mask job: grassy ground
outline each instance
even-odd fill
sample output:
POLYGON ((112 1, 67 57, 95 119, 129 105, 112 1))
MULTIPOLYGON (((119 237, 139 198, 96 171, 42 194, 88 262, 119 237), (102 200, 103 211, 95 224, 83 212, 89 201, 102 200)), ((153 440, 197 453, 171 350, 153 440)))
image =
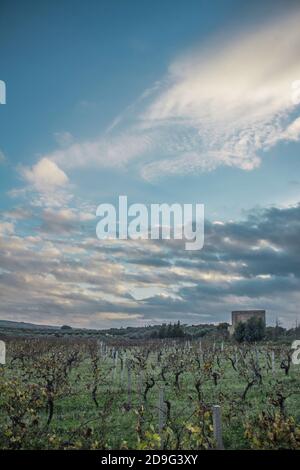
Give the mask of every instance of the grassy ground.
MULTIPOLYGON (((226 449, 239 449, 255 447, 251 439, 245 435, 245 426, 258 419, 263 411, 273 415, 280 412, 278 396, 284 395, 284 408, 280 414, 285 418, 292 416, 300 424, 300 383, 299 366, 291 365, 288 376, 280 366, 285 350, 276 351, 275 372, 268 366, 266 354, 272 350, 272 346, 260 345, 258 355, 251 346, 244 360, 242 352, 237 351, 231 346, 226 346, 224 351, 217 349, 214 353, 209 345, 202 357, 198 345, 185 349, 181 346, 176 350, 172 347, 163 348, 159 363, 157 351, 152 351, 142 365, 138 362, 146 357, 144 348, 126 349, 126 363, 122 370, 120 357, 125 353, 120 347, 117 360, 112 358, 114 351, 110 350, 99 355, 96 360, 85 350, 80 352, 78 361, 68 371, 65 379, 60 381, 59 368, 68 357, 69 351, 65 352, 55 366, 55 360, 44 363, 40 357, 48 354, 47 350, 35 358, 33 354, 25 359, 24 364, 18 359, 11 362, 13 356, 9 353, 8 364, 1 369, 1 402, 0 425, 5 432, 0 439, 1 448, 25 448, 158 448, 162 446, 170 448, 204 448, 214 446, 212 427, 211 406, 220 404, 222 410, 223 440, 226 449), (159 388, 163 389, 165 403, 162 412, 163 427, 160 431, 161 441, 158 440, 159 426, 159 388), (54 408, 52 420, 47 427, 49 412, 46 405, 49 392, 53 398, 54 408), (261 381, 257 379, 251 365, 251 357, 258 361, 261 381), (47 392, 47 383, 57 373, 56 391, 47 392), (242 396, 246 386, 254 377, 254 382, 243 401, 242 396), (15 390, 10 385, 15 380, 22 398, 14 396, 15 390), (147 381, 151 383, 156 382, 143 399, 147 381), (195 385, 197 380, 201 381, 201 396, 200 400, 195 385), (31 400, 33 392, 28 392, 32 383, 35 387, 35 398, 31 400), (235 359, 237 354, 238 361, 234 369, 229 358, 235 359), (128 393, 128 368, 129 364, 131 388, 128 393), (176 374, 182 370, 176 386, 176 374), (96 383, 98 387, 93 396, 92 392, 96 383), (15 415, 22 424, 14 422, 15 415), (212 376, 217 373, 217 380, 212 376)), ((273 445, 277 448, 289 446, 287 436, 273 445)))

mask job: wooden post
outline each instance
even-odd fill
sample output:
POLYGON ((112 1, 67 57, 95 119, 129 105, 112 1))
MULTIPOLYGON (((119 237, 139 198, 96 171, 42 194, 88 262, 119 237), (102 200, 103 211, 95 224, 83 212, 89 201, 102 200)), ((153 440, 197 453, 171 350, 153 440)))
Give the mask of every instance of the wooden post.
POLYGON ((120 375, 121 385, 123 385, 124 378, 124 374, 126 363, 127 362, 126 359, 126 352, 125 352, 123 357, 122 358, 121 374, 120 375))
POLYGON ((275 354, 274 349, 271 353, 272 369, 272 373, 275 373, 275 354))
POLYGON ((235 361, 236 367, 238 364, 238 350, 236 346, 235 348, 235 361))
POLYGON ((202 343, 200 339, 199 347, 199 351, 201 366, 203 363, 203 354, 202 343))
POLYGON ((6 361, 6 346, 5 342, 1 340, 0 343, 0 364, 5 365, 6 361))
POLYGON ((221 409, 219 405, 215 405, 212 407, 213 415, 213 427, 214 437, 216 444, 216 448, 219 450, 224 450, 222 435, 221 413, 221 409))
POLYGON ((119 351, 115 351, 114 354, 113 363, 114 361, 113 366, 113 370, 112 379, 114 383, 115 381, 116 372, 117 368, 118 352, 119 351))
POLYGON ((140 404, 142 404, 143 400, 143 392, 142 394, 143 386, 143 372, 141 369, 138 374, 137 387, 137 392, 139 399, 140 404))
POLYGON ((131 371, 130 364, 127 364, 128 380, 128 404, 131 408, 131 371))
POLYGON ((163 448, 163 441, 162 434, 165 423, 165 410, 164 395, 164 391, 163 387, 160 387, 159 390, 158 411, 159 409, 159 433, 161 441, 161 448, 163 448))

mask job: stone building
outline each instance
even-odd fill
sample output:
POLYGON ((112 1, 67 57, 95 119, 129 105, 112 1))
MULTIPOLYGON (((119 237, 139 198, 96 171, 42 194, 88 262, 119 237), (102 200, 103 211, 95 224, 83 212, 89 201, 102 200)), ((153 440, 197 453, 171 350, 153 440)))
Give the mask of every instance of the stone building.
POLYGON ((264 310, 242 310, 240 311, 233 311, 231 312, 232 320, 232 324, 229 328, 229 333, 232 335, 234 332, 236 327, 239 322, 246 323, 251 317, 260 318, 263 320, 264 324, 266 324, 266 311, 264 310))

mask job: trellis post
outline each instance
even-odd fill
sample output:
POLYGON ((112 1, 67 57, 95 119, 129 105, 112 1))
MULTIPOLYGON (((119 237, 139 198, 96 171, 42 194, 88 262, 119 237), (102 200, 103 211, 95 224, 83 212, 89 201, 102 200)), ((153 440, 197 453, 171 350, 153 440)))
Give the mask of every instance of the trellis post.
POLYGON ((159 433, 161 441, 161 448, 163 448, 163 438, 162 433, 163 435, 163 429, 165 425, 165 417, 166 419, 165 412, 164 392, 164 388, 163 387, 159 387, 159 398, 158 402, 159 420, 159 433))
POLYGON ((128 394, 128 404, 131 408, 131 377, 132 379, 131 374, 131 368, 129 362, 127 365, 128 381, 128 390, 127 388, 128 394))
POLYGON ((5 365, 6 361, 6 345, 4 341, 0 340, 0 364, 5 365))
POLYGON ((223 450, 224 448, 222 436, 222 432, 221 413, 221 408, 219 405, 215 405, 212 407, 213 415, 213 427, 214 437, 216 444, 216 448, 219 450, 223 450))
POLYGON ((274 350, 272 350, 271 354, 272 370, 273 375, 275 372, 275 354, 274 350))

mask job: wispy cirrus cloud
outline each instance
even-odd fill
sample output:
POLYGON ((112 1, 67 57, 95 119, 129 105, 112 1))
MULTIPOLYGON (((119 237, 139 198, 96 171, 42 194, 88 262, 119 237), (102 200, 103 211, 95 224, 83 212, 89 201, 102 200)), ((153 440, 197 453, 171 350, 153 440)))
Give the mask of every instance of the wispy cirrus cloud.
POLYGON ((299 27, 300 15, 299 10, 279 19, 271 19, 268 23, 243 33, 237 33, 231 40, 217 41, 214 46, 197 50, 181 57, 170 66, 165 86, 142 115, 144 128, 164 127, 171 135, 175 135, 178 128, 184 129, 187 143, 186 149, 158 162, 151 162, 143 167, 142 173, 147 180, 159 174, 178 173, 186 173, 197 170, 204 171, 213 169, 220 165, 235 166, 245 170, 251 170, 260 164, 261 152, 267 150, 281 140, 298 141, 300 137, 300 121, 292 115, 298 105, 293 100, 293 84, 300 75, 299 51, 300 47, 300 32, 299 27))
POLYGON ((136 129, 134 132, 126 131, 114 136, 104 135, 93 141, 76 142, 64 149, 59 149, 45 157, 66 169, 71 168, 93 167, 108 168, 119 168, 126 165, 131 161, 142 155, 152 147, 151 137, 145 132, 140 132, 136 129))
POLYGON ((67 131, 64 131, 60 132, 55 132, 54 134, 54 138, 57 143, 62 147, 66 147, 71 145, 72 144, 74 139, 71 133, 67 131))
POLYGON ((247 171, 259 166, 263 153, 281 141, 298 141, 300 137, 300 122, 295 115, 297 104, 292 98, 295 91, 291 87, 300 77, 299 51, 300 47, 300 9, 291 11, 285 16, 273 18, 254 27, 243 28, 243 32, 231 32, 226 36, 217 38, 211 43, 183 54, 169 66, 167 74, 114 121, 105 133, 93 140, 74 142, 44 156, 45 161, 51 161, 64 170, 81 167, 117 168, 133 165, 144 179, 149 180, 168 175, 210 171, 221 165, 237 167, 247 171))

